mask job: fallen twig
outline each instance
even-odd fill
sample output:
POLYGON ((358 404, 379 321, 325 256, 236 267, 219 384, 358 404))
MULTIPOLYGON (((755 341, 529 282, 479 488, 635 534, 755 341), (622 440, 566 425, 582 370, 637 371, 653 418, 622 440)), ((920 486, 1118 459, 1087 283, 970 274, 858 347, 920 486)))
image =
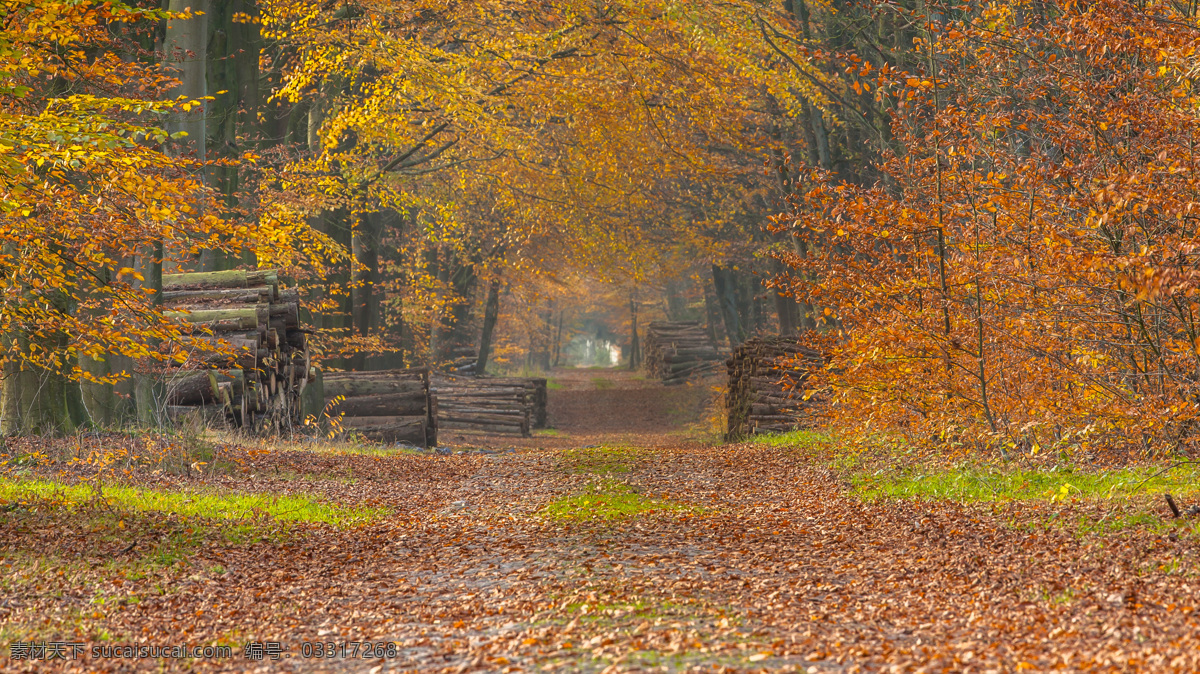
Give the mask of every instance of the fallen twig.
POLYGON ((1194 460, 1187 460, 1169 466, 1149 476, 1136 485, 1130 493, 1131 495, 1137 491, 1150 480, 1164 473, 1187 464, 1198 463, 1194 460))
POLYGON ((1181 512, 1170 493, 1164 493, 1165 499, 1169 507, 1173 514, 1173 517, 1177 518, 1181 517, 1181 512))

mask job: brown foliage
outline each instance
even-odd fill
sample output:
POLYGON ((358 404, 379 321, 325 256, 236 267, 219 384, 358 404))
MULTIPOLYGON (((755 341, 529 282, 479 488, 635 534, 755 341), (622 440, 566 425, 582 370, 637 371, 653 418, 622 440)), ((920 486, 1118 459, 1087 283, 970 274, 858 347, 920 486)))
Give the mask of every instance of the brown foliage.
POLYGON ((825 383, 833 393, 833 413, 867 432, 885 430, 959 446, 1005 446, 1034 452, 1053 445, 1073 448, 1098 443, 1155 452, 1184 451, 1192 446, 1200 413, 1200 351, 1195 257, 1197 189, 1194 132, 1197 118, 1192 55, 1199 35, 1194 18, 1168 3, 1097 2, 972 5, 916 20, 926 29, 913 45, 925 62, 919 71, 877 76, 877 97, 894 105, 891 128, 898 148, 880 161, 884 180, 863 189, 815 173, 779 225, 813 244, 806 254, 784 254, 797 273, 789 280, 794 291, 832 315, 841 334, 825 383))

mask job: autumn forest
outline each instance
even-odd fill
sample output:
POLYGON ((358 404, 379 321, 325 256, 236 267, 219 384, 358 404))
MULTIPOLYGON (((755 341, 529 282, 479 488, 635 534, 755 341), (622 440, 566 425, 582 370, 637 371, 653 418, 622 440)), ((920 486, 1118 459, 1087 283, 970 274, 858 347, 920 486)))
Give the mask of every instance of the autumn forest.
POLYGON ((1194 671, 1200 669, 1200 166, 1200 9, 1191 1, 701 0, 0 0, 0 648, 5 671, 569 672, 1194 671))

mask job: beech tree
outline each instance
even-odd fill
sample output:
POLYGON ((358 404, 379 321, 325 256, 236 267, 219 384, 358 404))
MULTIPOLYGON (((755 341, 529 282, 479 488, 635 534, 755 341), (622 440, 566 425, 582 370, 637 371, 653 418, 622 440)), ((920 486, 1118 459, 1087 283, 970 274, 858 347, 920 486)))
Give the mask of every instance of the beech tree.
POLYGON ((1199 33, 1192 10, 1175 4, 1103 2, 930 7, 927 14, 913 14, 913 52, 925 56, 906 71, 872 70, 876 97, 896 102, 890 128, 897 148, 881 154, 879 183, 855 185, 823 170, 804 173, 804 187, 778 225, 789 234, 816 233, 825 245, 782 257, 798 271, 789 281, 796 293, 836 319, 837 330, 824 334, 834 360, 825 378, 837 419, 855 421, 864 432, 885 429, 962 450, 980 447, 1005 452, 1114 445, 1145 452, 1185 452, 1196 436, 1196 303, 1193 212, 1197 202, 1192 146, 1196 112, 1192 56, 1199 33))
POLYGON ((163 263, 187 264, 203 251, 235 252, 256 246, 258 231, 228 220, 201 179, 203 167, 193 154, 165 153, 169 129, 160 123, 192 114, 203 103, 184 95, 175 100, 166 93, 178 83, 146 46, 171 14, 117 2, 58 2, 25 0, 6 4, 8 28, 0 84, 0 153, 3 202, 0 220, 0 330, 4 343, 0 358, 4 370, 2 431, 9 434, 66 430, 85 424, 111 422, 120 396, 131 390, 110 388, 129 379, 134 361, 143 369, 154 362, 176 358, 196 346, 177 323, 162 317, 155 277, 163 263))

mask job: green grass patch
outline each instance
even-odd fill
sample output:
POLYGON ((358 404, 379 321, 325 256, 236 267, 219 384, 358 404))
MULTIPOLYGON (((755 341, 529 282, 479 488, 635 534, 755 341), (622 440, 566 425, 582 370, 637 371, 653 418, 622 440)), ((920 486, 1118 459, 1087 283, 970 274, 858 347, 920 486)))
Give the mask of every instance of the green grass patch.
POLYGON ((661 498, 656 498, 640 494, 633 487, 610 480, 603 480, 592 484, 587 492, 563 497, 549 503, 541 511, 542 515, 551 519, 566 520, 616 520, 629 518, 649 513, 699 511, 699 508, 661 498))
POLYGON ((1139 467, 1101 471, 1077 471, 1071 468, 1051 470, 1010 469, 965 465, 916 471, 893 472, 882 470, 873 474, 859 473, 851 477, 855 492, 864 499, 899 498, 921 498, 976 502, 1033 499, 1063 500, 1077 498, 1108 498, 1167 492, 1182 494, 1200 492, 1200 476, 1194 466, 1182 466, 1164 471, 1162 467, 1139 467))
POLYGON ((0 501, 21 502, 32 498, 45 500, 67 506, 99 500, 132 511, 173 513, 187 517, 201 517, 222 520, 240 520, 262 515, 281 522, 325 523, 336 527, 352 527, 384 517, 386 511, 379 508, 358 508, 337 506, 302 495, 287 495, 154 490, 118 485, 65 484, 51 481, 0 478, 0 501))
POLYGON ((638 460, 638 449, 631 446, 623 445, 598 445, 600 446, 569 449, 562 453, 562 463, 565 470, 575 473, 600 474, 618 474, 630 472, 634 463, 638 460))
POLYGON ((768 434, 754 436, 751 440, 752 443, 778 447, 789 447, 812 448, 827 445, 832 439, 827 433, 813 430, 795 430, 786 433, 768 434))
POLYGON ((548 377, 546 385, 548 390, 560 390, 566 387, 559 380, 556 380, 548 377))
POLYGON ((545 429, 536 429, 532 431, 533 437, 561 437, 565 435, 561 430, 547 428, 545 429))
POLYGON ((611 389, 614 385, 612 381, 603 377, 593 377, 591 381, 596 390, 604 390, 611 389))

